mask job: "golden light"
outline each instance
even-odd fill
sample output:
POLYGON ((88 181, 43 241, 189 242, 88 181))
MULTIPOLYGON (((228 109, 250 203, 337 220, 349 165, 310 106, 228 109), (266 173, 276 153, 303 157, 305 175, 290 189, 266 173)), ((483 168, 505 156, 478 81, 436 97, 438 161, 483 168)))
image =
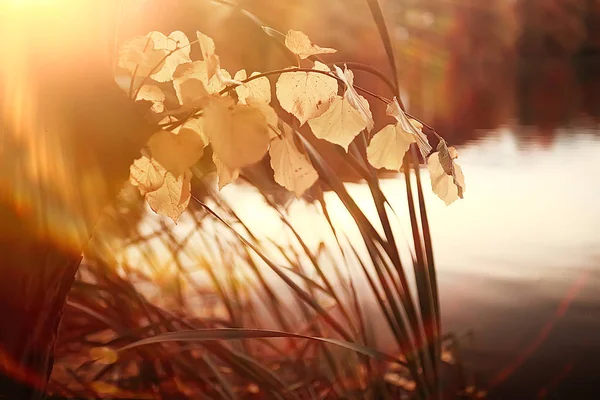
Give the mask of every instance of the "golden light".
MULTIPOLYGON (((4 170, 0 176, 0 192, 13 203, 16 209, 38 225, 35 229, 43 236, 52 231, 59 234, 50 240, 63 242, 66 247, 80 244, 82 239, 81 202, 81 182, 75 182, 75 165, 69 153, 68 139, 63 135, 73 116, 57 111, 64 110, 69 101, 68 94, 61 93, 65 82, 74 81, 73 76, 85 79, 87 74, 94 75, 91 66, 105 64, 110 58, 108 38, 113 23, 111 18, 114 6, 91 1, 47 0, 10 0, 0 2, 0 34, 3 39, 0 69, 0 116, 4 126, 0 159, 4 170)), ((91 170, 85 176, 102 191, 102 183, 97 181, 98 172, 91 170)))

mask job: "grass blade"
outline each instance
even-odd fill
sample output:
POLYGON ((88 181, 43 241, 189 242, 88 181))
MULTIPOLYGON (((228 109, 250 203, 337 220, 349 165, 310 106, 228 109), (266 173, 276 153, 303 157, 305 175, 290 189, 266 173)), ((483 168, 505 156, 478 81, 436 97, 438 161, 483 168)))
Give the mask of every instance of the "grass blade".
POLYGON ((393 82, 396 89, 396 95, 398 95, 398 83, 397 85, 398 77, 397 70, 393 48, 387 27, 384 16, 379 3, 378 0, 366 0, 378 29, 380 37, 383 43, 393 76, 393 82))
POLYGON ((406 365, 406 363, 398 358, 371 348, 347 341, 330 338, 310 336, 274 330, 231 328, 218 328, 216 329, 204 329, 188 330, 166 333, 143 339, 130 344, 118 349, 119 352, 145 345, 179 341, 203 341, 226 340, 254 339, 261 338, 289 338, 306 339, 334 345, 380 360, 398 363, 402 365, 406 365))

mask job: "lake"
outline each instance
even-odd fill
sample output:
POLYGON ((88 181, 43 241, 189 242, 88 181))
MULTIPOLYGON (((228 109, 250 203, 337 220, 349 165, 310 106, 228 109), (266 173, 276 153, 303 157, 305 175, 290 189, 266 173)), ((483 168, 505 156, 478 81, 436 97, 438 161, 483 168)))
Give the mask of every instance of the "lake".
POLYGON ((464 201, 446 208, 430 194, 427 198, 432 224, 432 234, 438 269, 445 330, 458 333, 471 329, 472 341, 465 349, 470 368, 493 385, 491 398, 541 398, 546 392, 549 399, 584 399, 593 391, 600 399, 600 370, 596 365, 600 350, 600 207, 600 180, 595 178, 600 172, 600 139, 581 128, 576 136, 569 129, 559 133, 551 144, 541 148, 534 140, 524 141, 503 130, 465 146, 460 153, 460 160, 469 179, 464 201))
MULTIPOLYGON (((431 226, 435 260, 438 270, 444 330, 460 336, 467 367, 484 387, 490 386, 490 398, 507 399, 543 397, 561 399, 582 399, 593 388, 600 398, 600 368, 595 366, 600 353, 600 193, 600 139, 597 126, 559 129, 550 142, 535 135, 534 129, 505 127, 485 133, 482 138, 459 145, 459 162, 465 174, 467 187, 464 199, 446 207, 429 189, 428 173, 423 173, 426 203, 431 226), (577 397, 573 390, 582 390, 577 397)), ((281 225, 275 215, 260 211, 262 200, 250 187, 233 186, 222 191, 240 217, 261 234, 282 242, 288 240, 280 234, 281 225)), ((289 207, 288 215, 299 232, 312 248, 330 235, 329 230, 311 204, 296 202, 289 207)), ((404 244, 410 228, 405 201, 404 178, 382 180, 382 188, 402 221, 395 227, 399 243, 404 244)), ((358 244, 361 240, 352 220, 332 192, 325 194, 334 224, 358 244)), ((366 185, 348 183, 347 188, 363 211, 375 221, 377 216, 366 185)))

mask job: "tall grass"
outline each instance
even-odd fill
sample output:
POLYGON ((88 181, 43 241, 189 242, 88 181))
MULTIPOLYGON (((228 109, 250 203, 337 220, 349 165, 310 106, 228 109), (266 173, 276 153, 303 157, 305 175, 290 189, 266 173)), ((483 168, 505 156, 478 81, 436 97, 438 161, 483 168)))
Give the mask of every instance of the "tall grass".
MULTIPOLYGON (((416 279, 410 284, 402 265, 394 265, 393 258, 400 260, 382 234, 382 227, 370 222, 335 175, 313 149, 309 149, 323 179, 319 184, 335 189, 361 233, 363 243, 353 241, 321 212, 317 214, 332 228, 328 238, 316 246, 305 242, 285 211, 256 188, 253 196, 265 196, 262 212, 274 212, 281 220, 281 241, 266 240, 256 227, 249 226, 223 199, 207 197, 195 202, 176 230, 156 218, 150 230, 146 218, 140 223, 140 202, 124 214, 115 213, 98 231, 70 296, 58 346, 53 388, 57 393, 96 396, 103 395, 136 398, 197 398, 200 394, 209 398, 399 398, 432 398, 444 388, 430 374, 434 362, 440 363, 440 357, 431 353, 442 344, 431 342, 421 307, 419 265, 416 256, 411 256, 416 279), (114 363, 93 362, 93 348, 116 349, 146 340, 162 342, 121 351, 114 363), (114 230, 129 226, 118 241, 114 230), (406 292, 400 279, 406 280, 406 292)), ((377 178, 372 177, 372 192, 381 196, 377 178)), ((446 391, 453 393, 457 387, 448 387, 446 391)))
MULTIPOLYGON (((57 361, 51 387, 54 392, 64 395, 176 399, 180 398, 357 399, 424 399, 455 398, 457 394, 467 392, 462 382, 451 382, 448 363, 442 363, 442 330, 433 251, 416 150, 407 153, 403 170, 411 230, 411 245, 402 250, 392 226, 397 216, 383 192, 376 172, 365 160, 365 143, 357 140, 343 157, 347 169, 354 170, 368 186, 378 219, 369 219, 324 157, 301 134, 297 133, 320 176, 313 193, 315 213, 329 229, 317 247, 299 232, 286 211, 246 175, 244 185, 265 201, 257 213, 270 212, 281 221, 280 238, 267 238, 234 211, 235 206, 195 181, 193 201, 177 229, 155 218, 151 224, 135 192, 129 193, 129 203, 121 199, 97 230, 70 296, 56 353, 57 361), (352 219, 362 241, 357 242, 331 220, 324 192, 334 193, 352 219)), ((392 48, 382 13, 376 0, 368 0, 394 75, 396 70, 392 48)), ((263 25, 257 17, 242 9, 247 16, 263 25)), ((394 91, 399 92, 394 80, 390 81, 394 91)))

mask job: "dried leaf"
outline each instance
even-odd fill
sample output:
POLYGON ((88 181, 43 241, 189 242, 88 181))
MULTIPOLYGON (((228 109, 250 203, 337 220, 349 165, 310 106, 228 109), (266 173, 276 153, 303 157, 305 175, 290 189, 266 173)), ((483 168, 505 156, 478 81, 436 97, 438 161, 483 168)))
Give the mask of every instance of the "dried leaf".
POLYGON ((302 59, 305 59, 313 55, 335 53, 337 50, 330 48, 323 48, 317 45, 313 44, 307 35, 300 31, 293 30, 289 30, 285 38, 285 45, 291 52, 297 55, 302 59))
POLYGON ((394 97, 394 101, 388 104, 386 111, 387 115, 394 117, 402 127, 403 130, 412 134, 415 138, 415 140, 424 160, 426 160, 428 155, 433 150, 426 136, 422 131, 422 124, 413 119, 409 119, 405 112, 402 110, 396 97, 394 97))
POLYGON ((208 83, 208 87, 214 84, 211 80, 216 79, 218 82, 219 88, 216 84, 212 91, 217 92, 229 85, 239 84, 240 82, 232 80, 231 75, 225 70, 220 68, 220 59, 215 53, 215 45, 213 39, 206 35, 198 31, 197 30, 197 35, 204 61, 206 65, 206 71, 208 83))
POLYGON ((240 169, 232 169, 225 165, 213 152, 212 159, 216 167, 217 173, 218 186, 220 190, 227 185, 232 182, 239 177, 240 169))
POLYGON ((165 169, 178 176, 199 160, 208 142, 204 134, 203 123, 203 119, 190 119, 175 133, 162 130, 156 133, 149 139, 148 144, 152 158, 160 163, 165 169))
POLYGON ((130 175, 129 179, 131 184, 137 187, 141 194, 144 195, 149 192, 156 190, 162 186, 164 182, 166 171, 158 162, 146 156, 142 156, 134 161, 130 167, 130 175))
MULTIPOLYGON (((261 77, 236 87, 235 89, 240 103, 245 104, 248 97, 253 97, 257 100, 263 101, 267 104, 271 102, 271 87, 269 79, 266 77, 261 77)), ((243 69, 235 73, 234 80, 241 81, 247 79, 246 71, 243 69)), ((259 74, 259 72, 253 72, 251 77, 259 74)))
POLYGON ((127 70, 132 74, 135 72, 137 77, 143 77, 147 76, 155 71, 159 71, 164 65, 164 57, 169 53, 165 50, 155 49, 153 40, 149 37, 145 36, 137 36, 126 41, 119 47, 118 66, 127 70))
POLYGON ((445 141, 441 140, 437 147, 437 151, 430 155, 427 162, 427 166, 430 173, 431 182, 434 193, 448 205, 460 198, 463 199, 463 194, 466 188, 464 177, 461 167, 452 160, 458 157, 456 150, 452 147, 448 147, 445 141))
POLYGON ((153 104, 150 110, 155 113, 162 113, 164 110, 165 93, 157 86, 152 84, 146 84, 141 87, 138 92, 136 100, 144 100, 151 101, 153 104))
POLYGON ((173 74, 178 65, 191 62, 190 55, 190 44, 186 35, 180 31, 174 31, 167 36, 160 32, 156 31, 152 31, 147 36, 153 40, 155 50, 164 50, 168 55, 161 69, 151 75, 151 78, 159 82, 165 82, 169 81, 173 78, 173 74))
POLYGON ((284 127, 282 136, 273 139, 269 150, 270 158, 270 164, 274 171, 274 178, 277 183, 289 190, 292 191, 299 197, 309 188, 315 183, 318 178, 318 174, 312 165, 308 157, 298 149, 294 141, 293 131, 284 127))
POLYGON ((206 64, 202 61, 196 61, 190 63, 179 65, 176 69, 173 75, 173 83, 176 95, 181 105, 192 107, 201 107, 206 103, 206 99, 209 94, 208 87, 209 80, 207 79, 206 64))
POLYGON ((269 127, 269 137, 271 138, 276 137, 281 135, 280 131, 278 127, 279 118, 275 110, 267 103, 261 100, 258 100, 253 97, 247 97, 246 101, 248 105, 258 109, 262 112, 266 119, 267 123, 269 127))
POLYGON ((224 69, 217 69, 216 75, 212 78, 210 83, 212 86, 214 78, 216 78, 215 85, 215 90, 217 87, 216 83, 218 82, 218 85, 220 85, 220 88, 214 92, 218 92, 228 86, 238 85, 242 83, 233 79, 228 71, 224 69))
POLYGON ((247 105, 235 104, 230 97, 215 98, 204 110, 204 130, 212 146, 214 152, 223 163, 233 170, 258 162, 265 154, 268 148, 269 140, 269 132, 267 121, 263 113, 257 108, 247 105))
POLYGON ((171 218, 175 223, 188 206, 191 196, 191 187, 190 183, 192 175, 191 171, 187 170, 186 172, 177 176, 169 172, 166 173, 163 185, 158 189, 152 192, 146 194, 146 199, 152 210, 158 214, 171 218))
MULTIPOLYGON (((281 74, 276 85, 276 94, 282 108, 296 117, 302 126, 309 119, 316 117, 325 111, 327 104, 337 93, 338 85, 336 79, 319 73, 299 71, 295 72, 286 72, 281 74)), ((321 71, 330 71, 327 66, 319 62, 315 62, 313 69, 321 71)))
POLYGON ((199 31, 197 31, 197 36, 201 49, 203 59, 206 64, 207 68, 207 75, 208 79, 210 79, 217 74, 220 69, 220 62, 219 58, 215 53, 216 48, 213 39, 199 31))
POLYGON ((402 166, 403 158, 411 143, 416 141, 414 136, 403 129, 400 123, 393 125, 388 125, 374 135, 367 149, 367 158, 370 164, 376 168, 385 168, 391 170, 399 171, 402 166))
MULTIPOLYGON (((226 86, 216 75, 209 79, 205 61, 197 61, 189 63, 180 65, 176 69, 173 80, 175 92, 180 104, 189 107, 196 107, 201 108, 207 104, 208 100, 207 95, 219 93, 226 86)), ((226 80, 230 79, 230 75, 226 70, 221 70, 219 76, 226 80)))
POLYGON ((350 104, 348 100, 339 96, 334 97, 326 111, 318 117, 309 120, 308 123, 315 136, 341 146, 347 151, 349 145, 353 140, 362 130, 366 128, 366 122, 358 111, 350 104))
POLYGON ((344 93, 344 98, 359 112, 366 123, 366 126, 369 132, 374 128, 374 122, 368 101, 363 96, 359 95, 354 86, 354 73, 345 66, 343 71, 336 65, 334 65, 335 72, 338 77, 343 80, 346 86, 346 89, 344 93))

